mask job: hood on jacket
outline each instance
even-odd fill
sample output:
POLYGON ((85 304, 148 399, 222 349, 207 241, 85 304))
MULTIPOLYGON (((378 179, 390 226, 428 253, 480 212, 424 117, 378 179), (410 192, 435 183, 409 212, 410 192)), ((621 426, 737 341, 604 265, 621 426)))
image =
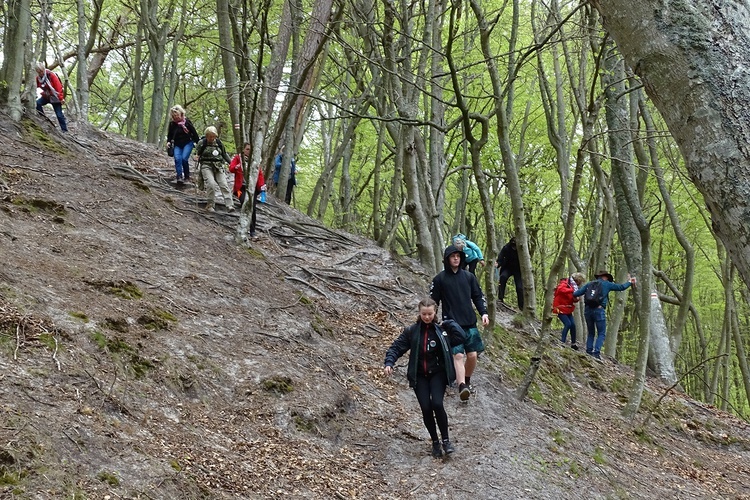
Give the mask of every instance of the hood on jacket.
POLYGON ((444 257, 443 262, 445 271, 453 272, 449 260, 449 256, 454 253, 460 253, 460 260, 459 269, 461 269, 465 266, 465 262, 466 256, 464 252, 460 250, 454 245, 449 245, 444 252, 444 257))

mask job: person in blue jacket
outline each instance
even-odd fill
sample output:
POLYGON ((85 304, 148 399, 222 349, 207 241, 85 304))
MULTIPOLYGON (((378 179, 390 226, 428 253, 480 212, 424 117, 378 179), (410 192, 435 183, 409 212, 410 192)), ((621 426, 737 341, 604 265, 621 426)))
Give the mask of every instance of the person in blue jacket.
POLYGON ((451 348, 465 342, 465 333, 455 322, 448 320, 440 324, 436 322, 438 304, 428 297, 419 302, 419 314, 416 323, 406 328, 387 350, 384 363, 384 374, 390 376, 397 360, 408 351, 410 351, 407 372, 407 378, 416 395, 422 414, 423 420, 432 440, 432 455, 437 458, 442 456, 443 451, 447 454, 454 453, 454 446, 450 443, 448 420, 444 405, 444 396, 446 388, 455 378, 454 364, 451 355, 451 348), (438 434, 438 427, 442 438, 442 449, 438 434))
MULTIPOLYGON (((285 200, 287 204, 291 203, 293 189, 296 184, 296 162, 293 156, 291 160, 290 172, 286 187, 285 200)), ((273 182, 274 186, 278 186, 280 173, 283 161, 283 155, 280 153, 276 155, 274 162, 274 167, 273 182)), ((276 193, 277 197, 280 193, 276 193)))
POLYGON ((606 338, 606 307, 608 303, 608 294, 612 291, 623 291, 636 284, 636 278, 628 276, 628 281, 622 284, 615 283, 612 275, 607 270, 600 270, 595 275, 596 279, 585 284, 573 293, 574 297, 584 296, 584 302, 585 306, 584 315, 587 327, 586 353, 597 359, 601 359, 600 352, 606 338))
POLYGON ((465 269, 466 269, 474 275, 478 264, 484 267, 485 263, 482 251, 475 243, 471 241, 463 234, 459 233, 452 238, 452 244, 465 253, 465 269))

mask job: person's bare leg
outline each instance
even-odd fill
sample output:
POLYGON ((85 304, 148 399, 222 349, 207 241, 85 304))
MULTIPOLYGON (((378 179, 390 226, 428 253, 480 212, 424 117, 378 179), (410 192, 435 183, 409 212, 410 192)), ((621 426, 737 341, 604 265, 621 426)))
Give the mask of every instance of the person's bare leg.
POLYGON ((477 365, 478 356, 477 352, 470 352, 466 354, 465 370, 462 377, 465 382, 466 377, 471 377, 477 365))
POLYGON ((456 375, 456 382, 459 386, 465 383, 465 376, 464 353, 455 353, 454 356, 454 364, 456 375))
POLYGON ((470 392, 465 382, 465 378, 464 353, 458 353, 454 355, 454 365, 456 373, 456 381, 458 385, 459 394, 459 398, 463 401, 467 401, 470 396, 470 392))

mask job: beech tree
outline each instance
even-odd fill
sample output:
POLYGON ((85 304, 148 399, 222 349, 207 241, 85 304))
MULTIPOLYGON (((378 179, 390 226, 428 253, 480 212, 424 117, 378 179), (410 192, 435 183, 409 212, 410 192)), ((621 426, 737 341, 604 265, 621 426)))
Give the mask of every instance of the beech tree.
POLYGON ((702 193, 713 222, 714 230, 726 247, 746 285, 750 285, 750 220, 746 214, 750 212, 750 170, 749 125, 743 116, 750 107, 750 82, 748 65, 737 65, 738 59, 748 59, 750 11, 746 5, 718 0, 697 0, 690 2, 667 0, 656 4, 645 0, 596 0, 592 2, 602 14, 604 26, 616 41, 628 64, 644 83, 644 89, 659 110, 681 150, 691 179, 702 193))

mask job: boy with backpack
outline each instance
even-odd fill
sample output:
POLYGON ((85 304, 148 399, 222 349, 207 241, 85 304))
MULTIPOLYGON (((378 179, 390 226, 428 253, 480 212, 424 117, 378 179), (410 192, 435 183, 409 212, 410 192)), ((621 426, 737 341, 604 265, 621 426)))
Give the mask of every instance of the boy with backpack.
POLYGON ((597 359, 601 359, 600 352, 606 336, 606 314, 605 310, 608 302, 608 295, 610 291, 623 291, 636 284, 636 278, 628 276, 628 281, 622 284, 615 283, 612 275, 607 270, 600 270, 595 275, 595 280, 587 283, 572 294, 576 297, 584 296, 585 309, 584 314, 587 327, 586 353, 597 359), (596 340, 594 343, 595 329, 596 327, 596 340))

